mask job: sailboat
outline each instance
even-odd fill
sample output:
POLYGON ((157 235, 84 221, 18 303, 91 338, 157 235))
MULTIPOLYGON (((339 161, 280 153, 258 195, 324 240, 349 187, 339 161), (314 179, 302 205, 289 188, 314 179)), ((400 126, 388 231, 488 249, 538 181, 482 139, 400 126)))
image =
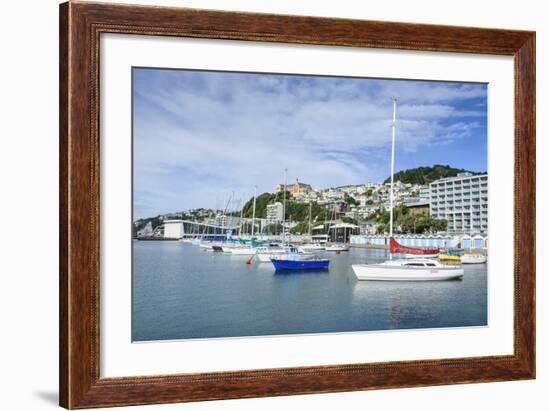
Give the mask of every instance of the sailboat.
MULTIPOLYGON (((403 251, 402 246, 397 243, 393 238, 393 212, 394 192, 393 194, 394 180, 395 142, 396 128, 396 121, 397 101, 394 97, 393 103, 392 138, 391 158, 390 209, 390 231, 389 235, 390 243, 390 259, 382 263, 374 264, 356 264, 351 266, 358 280, 389 281, 430 281, 460 279, 463 275, 465 271, 459 266, 446 266, 435 260, 425 258, 405 259, 393 259, 392 257, 395 251, 403 251), (392 248, 392 239, 394 243, 392 248)), ((423 250, 412 247, 406 247, 407 254, 412 254, 412 250, 423 250)), ((417 251, 413 251, 418 255, 422 256, 423 254, 417 251)))
POLYGON ((314 254, 296 247, 290 246, 286 233, 286 184, 287 170, 285 167, 284 179, 283 202, 283 239, 282 248, 286 251, 280 255, 274 255, 269 257, 276 271, 283 270, 327 270, 330 262, 329 259, 319 259, 314 256, 314 254))

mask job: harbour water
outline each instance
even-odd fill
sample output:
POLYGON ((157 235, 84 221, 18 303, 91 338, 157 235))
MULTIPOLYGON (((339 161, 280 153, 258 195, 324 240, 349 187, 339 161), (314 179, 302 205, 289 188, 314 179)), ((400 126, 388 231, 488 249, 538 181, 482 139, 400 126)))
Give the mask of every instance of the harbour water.
POLYGON ((165 241, 133 241, 132 341, 252 336, 449 327, 482 326, 487 324, 487 265, 464 265, 465 274, 462 280, 434 282, 389 282, 357 281, 350 264, 379 262, 387 259, 387 251, 379 249, 352 249, 348 252, 321 254, 331 259, 329 270, 322 272, 276 273, 272 264, 255 261, 247 266, 244 261, 250 256, 237 256, 203 250, 188 243, 165 241))

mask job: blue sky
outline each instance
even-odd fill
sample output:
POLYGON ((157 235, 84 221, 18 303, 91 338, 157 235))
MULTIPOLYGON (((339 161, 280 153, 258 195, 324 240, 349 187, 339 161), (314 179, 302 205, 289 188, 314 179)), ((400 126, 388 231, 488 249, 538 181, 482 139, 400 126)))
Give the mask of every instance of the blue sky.
POLYGON ((398 98, 396 153, 396 171, 419 166, 445 164, 474 171, 485 171, 487 167, 487 84, 353 78, 133 68, 134 217, 138 218, 197 207, 222 208, 233 193, 233 207, 237 209, 237 200, 250 198, 256 184, 259 193, 273 190, 283 179, 284 167, 288 168, 288 183, 298 179, 316 188, 381 181, 389 176, 391 136, 392 97, 398 98))

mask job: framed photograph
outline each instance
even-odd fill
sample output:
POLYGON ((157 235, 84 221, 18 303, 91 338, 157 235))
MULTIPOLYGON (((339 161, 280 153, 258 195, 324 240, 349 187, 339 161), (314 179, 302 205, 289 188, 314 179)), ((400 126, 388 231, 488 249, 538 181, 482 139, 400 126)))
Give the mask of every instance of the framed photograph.
POLYGON ((535 32, 215 11, 177 8, 70 2, 60 5, 60 405, 69 409, 528 379, 535 378, 535 32))

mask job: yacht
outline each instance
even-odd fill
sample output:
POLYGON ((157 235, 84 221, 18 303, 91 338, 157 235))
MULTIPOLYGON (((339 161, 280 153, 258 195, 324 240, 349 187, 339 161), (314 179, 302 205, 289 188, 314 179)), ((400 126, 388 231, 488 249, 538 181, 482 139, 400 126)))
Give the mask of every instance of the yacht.
POLYGON ((445 265, 433 259, 421 258, 416 259, 402 259, 388 260, 382 263, 376 264, 360 264, 352 265, 353 270, 358 280, 387 281, 435 281, 459 279, 464 275, 464 270, 459 266, 455 266, 445 265))

